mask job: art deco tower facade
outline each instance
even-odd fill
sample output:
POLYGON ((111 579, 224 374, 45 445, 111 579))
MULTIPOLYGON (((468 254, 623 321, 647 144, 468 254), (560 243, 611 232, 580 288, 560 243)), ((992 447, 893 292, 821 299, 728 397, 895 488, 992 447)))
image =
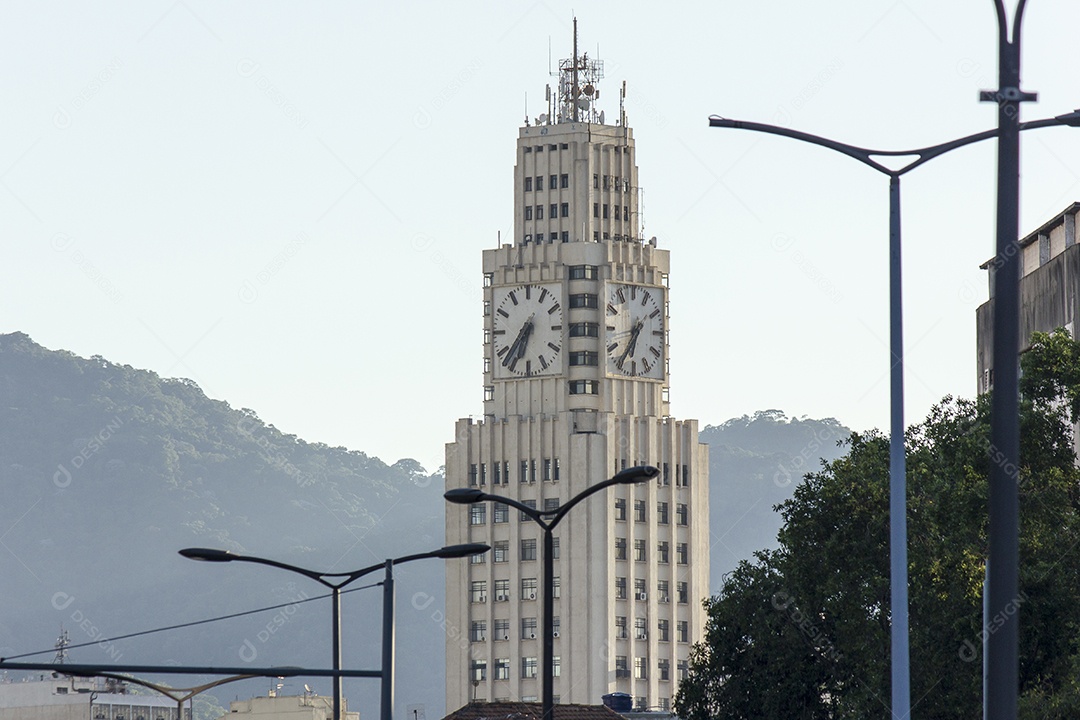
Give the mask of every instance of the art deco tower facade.
MULTIPOLYGON (((615 487, 588 498, 562 520, 555 534, 557 698, 561 702, 597 704, 607 692, 628 692, 639 707, 668 708, 705 620, 700 600, 708 594, 708 448, 699 443, 697 422, 668 416, 668 252, 640 236, 640 192, 633 134, 620 107, 617 122, 608 125, 597 107, 603 65, 575 52, 573 59, 560 62, 560 82, 546 113, 519 130, 514 178, 515 215, 513 243, 483 252, 484 418, 459 420, 446 452, 446 488, 475 487, 542 509, 554 509, 587 487, 634 465, 655 465, 663 471, 652 483, 615 487)), ((472 700, 540 700, 542 531, 506 505, 447 506, 446 543, 485 542, 494 550, 472 562, 447 564, 447 712, 472 700)))

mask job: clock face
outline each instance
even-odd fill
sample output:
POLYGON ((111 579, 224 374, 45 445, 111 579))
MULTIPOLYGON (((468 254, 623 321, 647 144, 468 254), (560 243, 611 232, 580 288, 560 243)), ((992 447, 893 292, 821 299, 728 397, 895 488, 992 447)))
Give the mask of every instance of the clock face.
POLYGON ((626 284, 609 284, 605 309, 607 370, 612 375, 658 379, 664 379, 665 327, 665 312, 664 293, 661 288, 626 284))
POLYGON ((493 289, 493 338, 495 378, 504 379, 560 374, 562 370, 561 358, 563 315, 560 285, 523 285, 515 287, 493 289))

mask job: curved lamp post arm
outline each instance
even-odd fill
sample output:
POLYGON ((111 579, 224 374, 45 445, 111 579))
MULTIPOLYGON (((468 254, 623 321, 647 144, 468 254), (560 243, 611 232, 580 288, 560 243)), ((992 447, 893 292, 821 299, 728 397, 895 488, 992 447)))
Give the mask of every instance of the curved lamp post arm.
POLYGON ((492 501, 503 503, 521 511, 542 526, 547 528, 548 524, 543 520, 542 513, 535 508, 526 505, 518 500, 469 488, 451 489, 444 493, 444 498, 451 503, 460 504, 474 504, 479 502, 492 501))
MULTIPOLYGON (((709 127, 722 127, 748 130, 787 137, 827 148, 851 157, 876 170, 891 177, 898 177, 938 156, 960 147, 998 136, 998 129, 988 130, 936 145, 910 150, 877 150, 859 147, 804 132, 769 124, 728 119, 714 114, 709 119, 709 127), (873 160, 873 156, 886 157, 916 156, 915 160, 895 171, 873 160)), ((1072 112, 1040 120, 1020 123, 1020 130, 1026 130, 1057 126, 1080 127, 1080 109, 1072 112)))
POLYGON ((269 559, 259 557, 235 554, 228 551, 209 548, 186 548, 177 552, 188 559, 210 562, 247 562, 275 567, 297 573, 316 581, 328 587, 333 588, 333 584, 323 579, 328 575, 342 575, 340 574, 321 573, 289 564, 269 559))
POLYGON ((659 475, 660 470, 653 466, 636 466, 622 471, 610 478, 587 488, 562 506, 558 510, 548 523, 548 527, 552 528, 577 504, 591 495, 610 486, 620 484, 634 484, 650 480, 659 475))

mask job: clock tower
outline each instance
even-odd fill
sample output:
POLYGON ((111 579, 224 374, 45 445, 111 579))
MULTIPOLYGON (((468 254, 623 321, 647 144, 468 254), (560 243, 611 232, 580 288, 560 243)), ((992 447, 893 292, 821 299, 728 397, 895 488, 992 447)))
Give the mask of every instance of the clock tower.
MULTIPOLYGON (((484 417, 457 421, 454 441, 446 446, 446 488, 476 487, 542 509, 555 509, 581 491, 627 467, 654 464, 662 473, 649 484, 613 487, 587 499, 558 525, 555 545, 557 701, 595 705, 612 691, 630 694, 636 706, 667 710, 686 667, 692 642, 700 640, 706 619, 700 602, 708 593, 708 451, 698 440, 697 421, 672 419, 668 404, 669 252, 641 234, 639 181, 633 134, 622 108, 624 83, 617 122, 608 124, 598 106, 603 63, 576 52, 572 59, 560 61, 559 83, 544 114, 519 129, 514 176, 514 228, 512 242, 483 253, 484 417)), ((446 544, 482 542, 492 545, 491 553, 447 566, 447 712, 475 700, 540 700, 542 533, 537 525, 504 505, 447 506, 446 544)))

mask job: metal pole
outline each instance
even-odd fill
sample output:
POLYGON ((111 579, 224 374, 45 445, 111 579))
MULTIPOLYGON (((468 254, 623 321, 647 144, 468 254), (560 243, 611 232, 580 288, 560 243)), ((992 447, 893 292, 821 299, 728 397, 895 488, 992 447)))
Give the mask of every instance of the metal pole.
POLYGON ((392 720, 394 696, 395 615, 394 598, 393 560, 389 559, 385 563, 385 575, 383 587, 382 665, 381 692, 381 720, 392 720))
POLYGON ((1014 720, 1017 715, 1018 677, 1018 614, 1009 610, 1018 592, 1019 526, 1017 472, 1020 456, 1019 428, 1018 353, 1020 348, 1019 325, 1019 286, 1020 274, 1018 202, 1019 190, 1019 102, 1025 98, 1020 89, 1020 25, 1024 2, 1018 4, 1014 20, 1013 41, 1009 43, 1007 23, 1003 7, 998 0, 999 39, 998 142, 997 228, 994 287, 992 368, 994 374, 991 411, 991 465, 989 483, 988 623, 997 628, 988 635, 987 701, 988 717, 994 720, 1014 720))
POLYGON ((891 175, 889 187, 890 209, 890 243, 889 247, 890 297, 891 392, 890 467, 890 577, 892 620, 891 627, 891 685, 893 718, 908 719, 910 714, 910 681, 909 658, 907 530, 906 517, 906 471, 903 372, 903 332, 902 313, 900 179, 899 175, 891 175))
POLYGON ((542 525, 544 530, 543 541, 543 605, 542 610, 543 622, 542 658, 543 668, 542 708, 542 720, 554 720, 554 634, 553 611, 554 578, 553 555, 553 535, 551 526, 542 525))
POLYGON ((342 678, 336 671, 340 671, 342 662, 341 647, 340 604, 340 587, 332 587, 332 640, 333 668, 335 672, 333 679, 333 714, 334 720, 341 720, 342 700, 342 678))

